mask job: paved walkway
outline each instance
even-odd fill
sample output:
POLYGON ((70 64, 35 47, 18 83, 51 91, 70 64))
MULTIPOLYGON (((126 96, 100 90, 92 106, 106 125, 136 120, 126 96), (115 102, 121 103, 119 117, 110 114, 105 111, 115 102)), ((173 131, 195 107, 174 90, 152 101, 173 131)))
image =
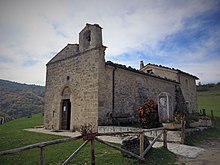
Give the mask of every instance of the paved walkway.
MULTIPOLYGON (((169 150, 175 154, 181 156, 189 158, 195 158, 201 153, 205 151, 205 149, 198 147, 191 146, 174 143, 168 143, 167 145, 169 150)), ((50 134, 61 136, 65 136, 72 137, 79 136, 80 134, 79 132, 61 131, 55 131, 47 130, 43 128, 30 128, 24 130, 28 131, 41 133, 50 134)), ((121 137, 117 136, 100 136, 99 138, 106 141, 114 143, 118 143, 121 144, 123 139, 121 137)), ((152 146, 155 148, 163 146, 163 143, 161 142, 157 142, 152 146)))

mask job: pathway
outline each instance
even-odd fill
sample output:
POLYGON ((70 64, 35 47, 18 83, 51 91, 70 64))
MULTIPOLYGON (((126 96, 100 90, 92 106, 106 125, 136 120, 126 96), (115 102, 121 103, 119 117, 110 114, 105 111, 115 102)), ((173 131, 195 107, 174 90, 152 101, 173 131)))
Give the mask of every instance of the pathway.
POLYGON ((202 152, 195 158, 191 158, 180 156, 177 157, 177 164, 180 165, 215 165, 220 164, 220 139, 219 139, 212 141, 208 142, 204 142, 200 145, 198 146, 204 148, 204 152, 202 152))

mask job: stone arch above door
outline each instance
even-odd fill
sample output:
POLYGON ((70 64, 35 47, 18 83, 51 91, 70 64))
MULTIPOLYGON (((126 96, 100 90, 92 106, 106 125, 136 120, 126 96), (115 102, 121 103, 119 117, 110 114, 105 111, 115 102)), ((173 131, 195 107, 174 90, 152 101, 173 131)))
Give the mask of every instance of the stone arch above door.
POLYGON ((71 94, 71 90, 69 86, 65 86, 67 87, 64 87, 61 93, 62 98, 65 99, 69 99, 71 94))

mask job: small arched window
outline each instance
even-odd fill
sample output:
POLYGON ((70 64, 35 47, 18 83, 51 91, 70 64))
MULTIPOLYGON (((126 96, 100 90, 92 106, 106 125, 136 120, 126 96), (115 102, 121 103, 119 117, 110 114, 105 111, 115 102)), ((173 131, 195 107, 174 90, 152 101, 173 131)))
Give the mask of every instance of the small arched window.
POLYGON ((88 49, 91 43, 91 32, 92 31, 88 30, 83 34, 84 44, 84 48, 87 49, 88 49))

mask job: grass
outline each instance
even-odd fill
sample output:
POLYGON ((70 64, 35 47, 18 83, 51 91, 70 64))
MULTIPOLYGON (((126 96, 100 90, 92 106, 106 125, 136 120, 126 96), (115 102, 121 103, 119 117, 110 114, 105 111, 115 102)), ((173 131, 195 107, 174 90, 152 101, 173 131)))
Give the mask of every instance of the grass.
MULTIPOLYGON (((39 114, 40 115, 35 115, 31 118, 22 118, 11 121, 3 125, 0 125, 0 151, 14 148, 45 141, 61 138, 63 137, 52 135, 28 132, 22 129, 33 127, 37 125, 42 125, 43 121, 43 117, 39 114)), ((123 157, 119 151, 112 149, 100 143, 95 142, 95 151, 96 163, 101 165, 106 164, 124 164, 128 165, 139 164, 150 164, 154 165, 159 164, 163 161, 163 164, 174 164, 175 159, 175 155, 163 148, 153 149, 147 156, 147 162, 141 163, 136 160, 131 158, 123 157)), ((76 140, 78 141, 73 141, 55 145, 52 145, 45 148, 46 164, 60 164, 75 150, 84 142, 81 140, 76 140)), ((33 149, 9 155, 0 156, 0 164, 8 165, 15 164, 19 165, 20 164, 24 165, 35 164, 39 164, 39 149, 33 149)), ((85 148, 83 148, 73 160, 70 164, 89 164, 90 156, 89 158, 90 148, 88 144, 85 148)))
MULTIPOLYGON (((41 114, 33 115, 33 118, 22 118, 11 121, 3 125, 0 125, 0 151, 14 148, 45 141, 61 138, 63 138, 59 136, 42 134, 38 133, 34 133, 25 131, 23 129, 32 127, 43 124, 43 118, 41 114)), ((163 148, 153 149, 147 156, 147 160, 143 163, 138 162, 137 160, 131 158, 123 157, 120 152, 110 148, 97 142, 95 144, 95 148, 96 164, 104 165, 113 164, 129 165, 146 164, 154 165, 161 164, 175 164, 175 155, 163 148)), ((198 99, 199 109, 206 109, 208 115, 212 109, 216 118, 216 128, 215 128, 188 136, 186 139, 187 144, 195 145, 201 142, 209 140, 215 140, 220 138, 220 92, 198 92, 198 99)), ((60 164, 76 149, 84 142, 81 140, 76 141, 68 142, 60 144, 49 146, 45 149, 46 164, 60 164)), ((10 155, 0 156, 0 164, 8 165, 15 164, 19 165, 20 164, 24 165, 35 164, 39 164, 39 149, 34 149, 10 155)), ((88 144, 73 160, 70 164, 90 164, 89 150, 90 149, 88 144)))
POLYGON ((191 145, 196 145, 203 142, 212 140, 216 140, 220 139, 220 92, 218 91, 216 92, 198 92, 198 106, 200 110, 205 109, 206 109, 207 115, 209 115, 211 114, 211 110, 213 110, 216 122, 216 128, 209 129, 209 130, 197 133, 191 135, 186 137, 185 143, 191 145))
POLYGON ((200 143, 204 143, 202 142, 216 140, 220 139, 220 117, 216 117, 216 128, 212 128, 205 131, 199 132, 197 132, 186 137, 185 142, 185 144, 192 145, 198 145, 200 143))
POLYGON ((220 117, 220 92, 198 92, 198 108, 199 110, 206 109, 207 114, 209 115, 211 112, 212 109, 214 111, 214 115, 220 117))

